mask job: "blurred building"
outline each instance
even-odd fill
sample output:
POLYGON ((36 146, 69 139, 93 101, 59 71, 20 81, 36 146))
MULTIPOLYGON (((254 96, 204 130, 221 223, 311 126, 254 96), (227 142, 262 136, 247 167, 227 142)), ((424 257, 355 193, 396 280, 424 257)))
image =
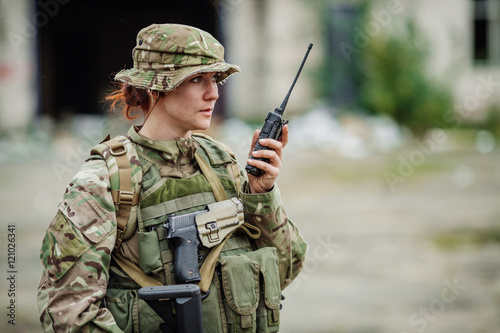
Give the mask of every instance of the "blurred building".
POLYGON ((457 102, 478 110, 500 101, 500 0, 445 0, 437 2, 430 0, 374 0, 368 22, 361 24, 357 21, 358 5, 363 1, 347 0, 221 0, 153 1, 115 0, 97 1, 57 0, 0 0, 0 131, 23 128, 41 116, 57 119, 76 114, 104 114, 105 105, 101 101, 110 88, 113 74, 123 68, 132 66, 131 52, 139 29, 151 23, 170 22, 190 24, 209 31, 226 45, 226 60, 241 66, 242 73, 233 77, 222 89, 218 113, 250 119, 259 119, 268 111, 279 105, 287 92, 309 43, 315 43, 310 57, 286 110, 292 115, 311 109, 311 102, 320 96, 314 74, 325 61, 333 64, 326 74, 336 79, 331 92, 331 103, 347 103, 355 99, 357 91, 349 74, 336 64, 347 61, 340 47, 343 42, 355 46, 357 40, 367 44, 377 33, 397 32, 404 18, 413 16, 430 43, 431 59, 429 67, 436 78, 448 79, 457 102))
POLYGON ((14 1, 0 0, 0 130, 23 128, 28 125, 35 115, 37 106, 36 75, 37 70, 35 49, 36 41, 36 27, 32 26, 30 21, 26 21, 27 13, 32 13, 31 1, 14 1))
POLYGON ((103 114, 106 106, 102 101, 105 95, 111 91, 114 74, 126 67, 130 68, 133 64, 131 55, 137 32, 142 28, 153 23, 173 22, 194 25, 210 32, 217 37, 221 34, 215 1, 194 0, 189 2, 116 0, 98 1, 54 0, 22 0, 18 1, 0 0, 0 129, 8 129, 24 127, 33 119, 41 116, 58 120, 77 114, 103 114))
MULTIPOLYGON (((110 91, 113 74, 124 68, 132 66, 131 50, 135 45, 135 37, 139 29, 153 23, 163 23, 170 22, 194 25, 210 32, 227 46, 226 58, 242 67, 243 73, 235 78, 233 87, 229 84, 223 87, 216 112, 223 115, 229 112, 238 116, 260 112, 259 116, 280 104, 290 85, 312 35, 317 35, 306 21, 306 14, 297 21, 295 13, 303 11, 307 4, 300 1, 287 2, 258 0, 254 1, 231 0, 151 1, 117 0, 97 1, 56 0, 0 0, 0 130, 25 128, 40 116, 58 120, 77 114, 103 114, 106 107, 102 102, 104 96, 110 91), (230 89, 237 97, 227 93, 230 89)), ((294 93, 294 105, 289 109, 298 108, 307 88, 304 78, 294 93)))
POLYGON ((449 83, 454 94, 456 111, 474 117, 474 113, 482 114, 489 107, 493 105, 500 106, 500 0, 445 0, 439 1, 421 0, 419 1, 382 1, 378 10, 383 10, 392 3, 397 2, 401 3, 401 12, 415 17, 417 25, 422 31, 429 42, 430 59, 429 68, 435 77, 449 83))

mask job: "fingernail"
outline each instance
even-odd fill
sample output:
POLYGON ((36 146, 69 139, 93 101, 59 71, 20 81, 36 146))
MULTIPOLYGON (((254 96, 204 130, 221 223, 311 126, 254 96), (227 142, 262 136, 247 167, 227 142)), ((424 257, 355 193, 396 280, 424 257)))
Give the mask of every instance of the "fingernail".
POLYGON ((258 141, 262 144, 265 144, 266 143, 266 139, 261 139, 258 141))

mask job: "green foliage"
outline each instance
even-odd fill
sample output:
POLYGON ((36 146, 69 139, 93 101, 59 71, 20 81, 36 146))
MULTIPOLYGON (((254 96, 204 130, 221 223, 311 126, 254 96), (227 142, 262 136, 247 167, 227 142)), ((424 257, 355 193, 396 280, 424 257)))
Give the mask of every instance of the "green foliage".
POLYGON ((500 244, 500 227, 498 226, 491 226, 483 229, 477 228, 464 228, 438 234, 433 238, 434 242, 438 247, 449 250, 453 250, 465 245, 474 245, 479 246, 489 244, 500 244))
POLYGON ((497 139, 500 138, 500 105, 491 105, 487 112, 487 116, 483 123, 480 126, 481 129, 487 130, 491 132, 497 139))
MULTIPOLYGON (((303 0, 309 7, 313 6, 317 12, 320 20, 322 23, 319 27, 321 30, 321 43, 324 47, 322 61, 316 68, 308 70, 311 78, 311 82, 318 98, 334 104, 332 91, 345 84, 344 77, 355 78, 359 77, 360 66, 358 64, 358 57, 355 55, 348 59, 344 58, 340 61, 336 57, 333 61, 330 54, 342 52, 341 45, 332 43, 332 32, 338 28, 345 29, 346 23, 349 27, 351 23, 332 18, 332 8, 340 4, 343 7, 356 9, 360 13, 365 13, 368 4, 363 1, 355 1, 352 3, 346 3, 340 0, 303 0)), ((354 22, 355 26, 359 26, 363 25, 363 16, 359 15, 354 22)), ((345 109, 349 109, 353 105, 341 105, 345 109)), ((357 86, 359 82, 354 82, 357 86)))
POLYGON ((361 85, 361 91, 359 99, 360 106, 375 114, 385 114, 391 116, 398 124, 408 127, 415 135, 420 135, 430 128, 450 126, 444 120, 443 114, 452 108, 452 95, 449 89, 439 84, 429 77, 426 68, 428 57, 426 44, 410 19, 403 30, 397 35, 380 34, 371 38, 370 43, 360 52, 362 70, 361 85))
POLYGON ((312 2, 317 8, 323 24, 324 43, 331 48, 323 62, 312 75, 318 96, 331 102, 331 92, 344 83, 343 78, 347 76, 353 79, 353 83, 360 89, 356 105, 342 105, 345 110, 352 108, 364 110, 370 114, 389 115, 400 125, 408 128, 418 137, 433 127, 451 127, 453 123, 445 121, 444 114, 453 109, 453 97, 450 88, 440 83, 429 75, 428 64, 430 47, 411 19, 405 18, 403 14, 392 17, 389 25, 384 27, 379 23, 380 30, 376 33, 368 33, 369 27, 376 23, 370 9, 372 2, 361 0, 350 3, 359 10, 359 17, 352 32, 354 40, 343 45, 330 45, 329 34, 332 24, 340 25, 343 23, 331 20, 331 6, 340 2, 333 0, 313 0, 312 2), (328 57, 330 53, 343 47, 345 61, 333 61, 328 57), (402 29, 397 26, 403 20, 407 20, 402 29))
POLYGON ((485 117, 481 119, 466 122, 462 122, 460 125, 461 128, 470 129, 486 130, 493 134, 495 138, 500 139, 500 105, 496 104, 492 104, 486 111, 485 117))

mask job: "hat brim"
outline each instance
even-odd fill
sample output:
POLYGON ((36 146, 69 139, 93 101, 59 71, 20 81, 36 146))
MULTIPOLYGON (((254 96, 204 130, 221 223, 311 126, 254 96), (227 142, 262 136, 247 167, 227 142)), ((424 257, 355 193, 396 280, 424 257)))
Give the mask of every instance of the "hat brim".
POLYGON ((115 80, 121 82, 128 84, 135 87, 163 92, 169 92, 177 87, 187 78, 196 74, 210 72, 218 72, 221 74, 217 79, 217 83, 223 82, 231 75, 241 71, 238 66, 222 62, 206 65, 188 66, 177 68, 173 68, 170 70, 161 70, 152 68, 142 69, 137 69, 135 68, 123 70, 115 75, 115 80))

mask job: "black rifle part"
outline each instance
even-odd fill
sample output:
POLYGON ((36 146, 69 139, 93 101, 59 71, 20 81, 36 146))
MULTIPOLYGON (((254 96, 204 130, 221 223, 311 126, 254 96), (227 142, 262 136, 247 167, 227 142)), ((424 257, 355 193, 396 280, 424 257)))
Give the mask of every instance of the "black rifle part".
POLYGON ((203 328, 201 302, 201 293, 199 287, 193 284, 184 284, 180 285, 174 285, 150 287, 144 287, 138 290, 138 294, 139 298, 145 300, 148 304, 161 318, 165 322, 159 325, 160 330, 165 333, 203 333, 203 328), (175 318, 173 317, 174 307, 175 305, 175 318))

